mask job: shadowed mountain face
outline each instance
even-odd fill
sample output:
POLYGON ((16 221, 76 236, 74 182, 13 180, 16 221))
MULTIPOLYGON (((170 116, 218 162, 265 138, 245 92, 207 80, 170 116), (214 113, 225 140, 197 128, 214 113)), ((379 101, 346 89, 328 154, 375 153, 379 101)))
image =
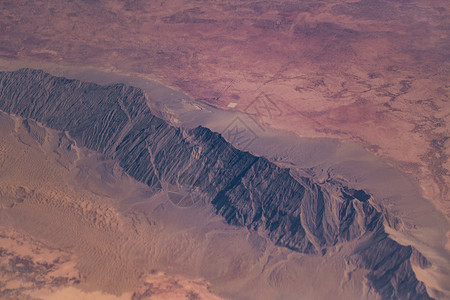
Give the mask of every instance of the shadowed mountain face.
POLYGON ((165 121, 155 116, 147 106, 145 96, 141 90, 119 84, 104 86, 51 76, 41 71, 23 69, 16 72, 0 72, 0 110, 40 122, 46 126, 61 131, 66 131, 79 147, 85 147, 117 160, 122 168, 132 177, 147 184, 157 192, 167 184, 181 184, 191 186, 197 198, 212 204, 216 211, 230 224, 264 232, 276 244, 304 254, 324 254, 330 246, 354 240, 360 244, 348 259, 350 263, 368 270, 367 277, 373 289, 386 299, 430 299, 423 284, 417 280, 411 266, 411 258, 421 255, 410 246, 402 246, 393 240, 385 233, 383 225, 384 216, 371 202, 371 197, 363 191, 352 189, 332 180, 319 184, 306 177, 297 176, 288 169, 282 168, 264 158, 234 148, 219 135, 202 126, 189 130, 171 126, 165 121))

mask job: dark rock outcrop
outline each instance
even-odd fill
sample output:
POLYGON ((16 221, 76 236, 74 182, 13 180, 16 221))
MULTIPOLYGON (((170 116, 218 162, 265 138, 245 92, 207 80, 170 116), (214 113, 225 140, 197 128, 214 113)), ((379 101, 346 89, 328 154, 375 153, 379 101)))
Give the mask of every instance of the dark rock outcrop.
POLYGON ((349 259, 358 266, 369 270, 368 278, 372 286, 384 299, 429 299, 424 285, 416 279, 410 260, 414 253, 412 248, 400 245, 388 237, 383 228, 383 214, 370 203, 370 195, 360 190, 354 190, 337 183, 319 184, 313 182, 310 178, 293 176, 289 169, 282 168, 264 158, 235 149, 219 135, 202 126, 191 130, 174 127, 151 113, 141 90, 120 84, 104 86, 52 76, 41 71, 23 69, 18 71, 0 73, 0 110, 37 121, 56 130, 67 131, 80 147, 86 147, 117 160, 122 168, 131 176, 157 190, 161 189, 164 183, 175 184, 181 182, 193 186, 216 210, 230 224, 247 227, 251 230, 264 229, 275 244, 303 253, 325 253, 328 247, 344 242, 359 239, 366 241, 349 259))

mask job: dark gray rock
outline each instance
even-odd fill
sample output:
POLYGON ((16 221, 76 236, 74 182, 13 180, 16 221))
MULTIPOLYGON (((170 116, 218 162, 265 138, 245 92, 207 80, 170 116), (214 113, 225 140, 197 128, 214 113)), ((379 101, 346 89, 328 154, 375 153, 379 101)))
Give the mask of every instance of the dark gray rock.
POLYGON ((164 183, 190 185, 215 207, 218 214, 222 215, 229 224, 246 227, 250 230, 263 229, 276 244, 299 252, 311 254, 324 254, 330 246, 353 240, 364 240, 349 260, 360 267, 369 270, 368 278, 373 288, 385 299, 430 299, 423 284, 417 280, 411 266, 412 254, 422 262, 426 261, 409 246, 402 246, 388 237, 383 228, 383 214, 370 204, 370 195, 361 190, 354 190, 339 183, 316 184, 310 178, 293 176, 289 169, 281 168, 263 157, 257 157, 249 153, 237 150, 224 140, 221 135, 202 127, 189 130, 172 126, 152 113, 146 103, 142 90, 120 84, 104 86, 52 76, 41 71, 22 69, 17 72, 0 72, 0 110, 37 121, 53 129, 68 132, 78 145, 104 154, 109 158, 116 159, 124 170, 135 179, 145 183, 156 191, 161 189, 164 183))

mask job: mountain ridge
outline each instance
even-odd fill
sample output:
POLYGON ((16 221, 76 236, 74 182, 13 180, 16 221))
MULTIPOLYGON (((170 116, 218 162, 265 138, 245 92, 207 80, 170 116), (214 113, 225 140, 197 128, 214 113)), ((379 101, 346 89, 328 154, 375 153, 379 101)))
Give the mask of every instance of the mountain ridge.
POLYGON ((32 119, 56 130, 67 131, 80 147, 85 147, 117 160, 126 173, 157 191, 162 189, 164 181, 173 184, 181 181, 192 186, 200 192, 205 201, 210 202, 227 223, 253 230, 263 229, 275 244, 305 254, 325 254, 328 248, 338 244, 363 238, 369 238, 374 244, 369 247, 362 247, 348 259, 353 263, 370 271, 367 277, 371 285, 384 299, 430 299, 423 283, 417 280, 411 266, 411 258, 415 250, 410 246, 402 246, 389 237, 383 227, 383 214, 370 203, 370 196, 363 191, 356 191, 335 183, 321 185, 306 177, 294 178, 288 169, 279 167, 265 158, 255 156, 232 147, 221 135, 201 126, 191 129, 178 128, 155 116, 147 105, 144 93, 139 89, 119 84, 105 86, 52 76, 41 71, 22 69, 15 72, 0 72, 0 110, 32 119), (372 247, 377 244, 376 252, 372 247))

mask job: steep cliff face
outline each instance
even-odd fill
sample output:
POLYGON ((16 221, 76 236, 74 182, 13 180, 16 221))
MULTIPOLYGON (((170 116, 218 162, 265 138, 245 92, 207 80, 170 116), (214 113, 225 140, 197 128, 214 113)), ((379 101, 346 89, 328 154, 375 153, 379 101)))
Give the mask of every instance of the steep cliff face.
POLYGON ((145 183, 157 191, 166 183, 174 184, 182 182, 191 186, 215 207, 218 214, 222 215, 229 224, 246 227, 250 230, 262 229, 278 245, 300 252, 309 254, 326 252, 328 247, 344 242, 363 238, 371 241, 367 247, 362 246, 348 259, 358 266, 369 270, 368 279, 372 286, 384 299, 429 299, 423 284, 417 280, 411 266, 412 248, 400 245, 388 237, 383 228, 383 215, 369 202, 370 196, 363 191, 353 190, 338 183, 317 184, 309 178, 293 176, 289 169, 281 168, 263 157, 259 157, 235 149, 218 134, 202 127, 189 130, 172 126, 152 113, 146 104, 144 95, 141 90, 119 84, 104 86, 51 76, 41 71, 24 69, 14 72, 0 72, 0 110, 38 121, 51 128, 68 132, 80 147, 86 147, 104 154, 109 158, 116 159, 124 170, 135 179, 145 183))

